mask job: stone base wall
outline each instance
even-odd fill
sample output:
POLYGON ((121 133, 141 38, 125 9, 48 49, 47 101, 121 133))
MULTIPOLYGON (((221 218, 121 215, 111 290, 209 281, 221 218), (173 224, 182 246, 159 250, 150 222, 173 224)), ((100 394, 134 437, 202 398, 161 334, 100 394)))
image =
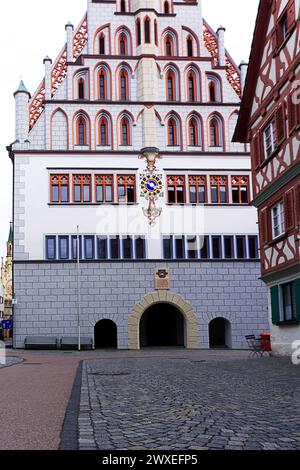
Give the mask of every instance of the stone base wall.
MULTIPOLYGON (((118 349, 125 349, 129 347, 128 330, 129 318, 132 314, 135 306, 148 294, 154 292, 154 278, 155 268, 169 268, 171 276, 170 294, 178 294, 178 302, 186 301, 197 318, 197 336, 195 340, 200 348, 209 348, 209 322, 215 318, 222 317, 231 323, 231 348, 246 348, 245 335, 268 331, 267 288, 259 279, 260 273, 259 263, 250 261, 216 262, 198 262, 133 261, 121 262, 82 262, 80 266, 81 274, 81 335, 93 337, 95 324, 102 319, 111 319, 116 323, 118 331, 118 349)), ((14 286, 17 303, 14 307, 14 347, 23 348, 25 336, 37 335, 44 336, 77 336, 77 288, 76 263, 68 262, 24 262, 15 262, 14 269, 14 286)))

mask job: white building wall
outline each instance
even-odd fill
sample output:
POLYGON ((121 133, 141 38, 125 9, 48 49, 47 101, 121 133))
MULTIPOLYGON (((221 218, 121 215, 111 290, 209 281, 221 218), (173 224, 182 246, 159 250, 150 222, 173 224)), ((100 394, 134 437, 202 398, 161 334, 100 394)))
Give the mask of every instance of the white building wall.
MULTIPOLYGON (((268 303, 269 321, 271 337, 272 349, 272 353, 276 356, 292 356, 293 352, 300 348, 300 324, 285 325, 277 326, 272 323, 271 287, 274 285, 278 285, 278 281, 268 285, 268 303)), ((280 278, 280 284, 282 284, 295 281, 300 275, 292 276, 280 278)))

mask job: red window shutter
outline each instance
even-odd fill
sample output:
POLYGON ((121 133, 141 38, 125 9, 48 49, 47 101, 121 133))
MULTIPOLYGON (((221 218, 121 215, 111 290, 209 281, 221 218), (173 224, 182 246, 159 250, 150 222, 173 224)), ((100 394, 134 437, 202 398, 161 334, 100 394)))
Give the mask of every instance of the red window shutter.
POLYGON ((295 105, 293 101, 295 97, 293 92, 289 95, 288 100, 288 116, 289 128, 289 132, 290 132, 296 127, 297 121, 297 106, 295 105))
POLYGON ((270 236, 269 220, 268 213, 268 209, 265 209, 260 212, 259 221, 259 228, 261 239, 262 246, 269 242, 270 236))
POLYGON ((272 41, 272 45, 273 53, 276 54, 278 46, 278 36, 277 29, 273 32, 271 40, 272 41))
POLYGON ((299 225, 300 225, 300 184, 299 184, 295 187, 294 191, 295 199, 295 216, 296 224, 299 225))
POLYGON ((284 198, 284 203, 285 223, 285 228, 286 230, 290 230, 294 228, 294 220, 293 195, 293 191, 291 190, 287 192, 284 198))
POLYGON ((280 24, 278 24, 276 28, 276 39, 277 49, 280 48, 280 47, 283 42, 283 33, 282 28, 280 24))
POLYGON ((259 134, 256 134, 252 140, 252 160, 254 164, 254 168, 256 169, 259 166, 260 162, 260 147, 259 138, 259 134))
POLYGON ((260 131, 258 135, 259 148, 259 152, 260 164, 262 164, 265 160, 265 156, 264 139, 264 135, 263 131, 260 131))
POLYGON ((277 136, 278 144, 282 143, 286 135, 286 127, 285 110, 283 105, 282 105, 277 109, 276 114, 276 122, 277 136))
POLYGON ((288 32, 289 31, 291 31, 295 23, 295 1, 293 0, 289 3, 287 10, 288 32))

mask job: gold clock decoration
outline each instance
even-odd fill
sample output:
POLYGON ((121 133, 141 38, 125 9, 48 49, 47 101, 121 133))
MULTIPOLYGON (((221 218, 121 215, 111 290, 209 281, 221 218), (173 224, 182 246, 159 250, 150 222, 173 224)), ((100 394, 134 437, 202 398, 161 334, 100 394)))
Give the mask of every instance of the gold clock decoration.
POLYGON ((141 189, 142 193, 146 196, 149 196, 158 197, 162 191, 163 187, 163 185, 161 177, 157 175, 153 175, 147 174, 142 176, 141 183, 141 189))

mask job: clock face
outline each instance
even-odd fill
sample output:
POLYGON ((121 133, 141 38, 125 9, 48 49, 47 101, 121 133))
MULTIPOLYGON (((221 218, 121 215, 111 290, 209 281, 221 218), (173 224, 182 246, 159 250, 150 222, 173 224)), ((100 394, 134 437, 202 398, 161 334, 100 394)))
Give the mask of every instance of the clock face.
POLYGON ((146 175, 142 178, 141 185, 141 189, 144 194, 150 196, 157 196, 161 193, 162 189, 162 183, 161 178, 155 175, 146 175))

